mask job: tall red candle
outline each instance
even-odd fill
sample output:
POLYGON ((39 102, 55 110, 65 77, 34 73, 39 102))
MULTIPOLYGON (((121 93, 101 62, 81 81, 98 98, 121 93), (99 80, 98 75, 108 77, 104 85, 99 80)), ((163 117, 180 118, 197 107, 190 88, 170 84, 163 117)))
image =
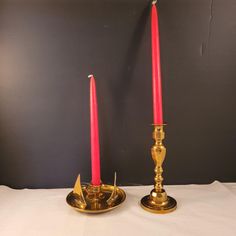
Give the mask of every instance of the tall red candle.
POLYGON ((152 71, 153 101, 153 123, 156 124, 163 124, 163 117, 162 100, 162 96, 161 75, 160 54, 159 37, 158 16, 158 14, 157 9, 155 4, 152 4, 151 26, 151 30, 152 48, 152 71))
POLYGON ((96 92, 96 85, 95 80, 93 75, 89 75, 90 81, 90 116, 91 142, 91 158, 92 178, 92 182, 91 180, 92 185, 96 185, 96 186, 100 185, 101 181, 100 174, 100 151, 99 136, 98 117, 97 99, 96 92))

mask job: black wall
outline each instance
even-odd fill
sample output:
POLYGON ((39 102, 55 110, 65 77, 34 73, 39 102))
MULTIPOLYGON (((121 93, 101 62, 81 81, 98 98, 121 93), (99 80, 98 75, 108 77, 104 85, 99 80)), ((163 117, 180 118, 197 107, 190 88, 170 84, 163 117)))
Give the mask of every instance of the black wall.
MULTIPOLYGON (((150 0, 79 0, 75 1, 61 0, 20 0, 0 0, 0 184, 18 188, 27 187, 72 187, 78 173, 81 173, 83 181, 90 181, 90 138, 89 115, 89 82, 87 75, 93 73, 96 77, 99 108, 102 178, 104 182, 112 182, 114 170, 118 172, 118 183, 123 185, 136 184, 151 184, 153 180, 153 164, 150 154, 152 122, 151 67, 150 22, 150 0)), ((164 171, 165 183, 171 184, 190 183, 208 183, 216 179, 222 181, 236 181, 235 161, 236 153, 235 145, 236 123, 235 101, 236 97, 236 2, 232 0, 158 0, 160 27, 164 106, 165 121, 168 123, 165 142, 168 154, 165 162, 164 171)))

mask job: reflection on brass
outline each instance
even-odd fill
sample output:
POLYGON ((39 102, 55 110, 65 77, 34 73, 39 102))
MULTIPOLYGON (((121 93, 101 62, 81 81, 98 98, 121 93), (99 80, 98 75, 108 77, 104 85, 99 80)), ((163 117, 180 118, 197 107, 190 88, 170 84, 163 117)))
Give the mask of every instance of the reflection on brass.
POLYGON ((80 178, 80 174, 78 177, 73 191, 68 194, 67 199, 66 199, 68 204, 72 207, 81 212, 88 213, 100 213, 109 211, 117 207, 122 203, 123 203, 126 197, 125 192, 121 189, 116 186, 116 174, 115 172, 114 185, 115 186, 102 184, 98 186, 91 185, 81 185, 80 178))
POLYGON ((166 149, 161 141, 165 138, 165 134, 163 129, 163 125, 154 125, 153 138, 155 141, 154 145, 152 146, 151 151, 152 156, 155 166, 154 173, 155 171, 155 175, 154 182, 155 180, 154 188, 149 195, 146 196, 141 199, 141 204, 142 208, 150 212, 155 213, 159 213, 161 214, 171 212, 175 210, 177 206, 177 203, 175 199, 171 197, 167 196, 162 184, 163 180, 162 174, 163 172, 162 165, 164 161, 166 153, 166 149))
POLYGON ((86 206, 87 205, 85 200, 84 197, 81 185, 80 176, 81 175, 78 175, 75 185, 74 184, 73 194, 77 196, 77 204, 81 206, 79 207, 84 209, 86 206))
POLYGON ((107 199, 107 203, 110 207, 115 202, 118 196, 117 192, 116 179, 116 173, 115 171, 114 180, 113 191, 112 192, 108 200, 107 199))

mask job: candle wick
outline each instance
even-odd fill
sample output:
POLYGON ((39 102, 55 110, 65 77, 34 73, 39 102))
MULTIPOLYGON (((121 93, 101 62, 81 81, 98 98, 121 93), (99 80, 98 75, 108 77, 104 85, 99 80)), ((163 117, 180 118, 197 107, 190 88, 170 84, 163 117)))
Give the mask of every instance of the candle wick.
POLYGON ((153 0, 152 3, 154 6, 157 2, 157 0, 153 0))
POLYGON ((89 78, 93 77, 93 74, 89 74, 91 75, 88 75, 88 79, 89 78))

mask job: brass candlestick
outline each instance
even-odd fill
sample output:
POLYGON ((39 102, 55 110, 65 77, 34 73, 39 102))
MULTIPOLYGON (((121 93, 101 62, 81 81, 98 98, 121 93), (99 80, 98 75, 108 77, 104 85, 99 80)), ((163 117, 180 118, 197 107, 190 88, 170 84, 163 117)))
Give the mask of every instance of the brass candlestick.
POLYGON ((155 166, 155 179, 154 177, 155 183, 154 188, 149 195, 146 196, 141 199, 141 204, 142 208, 150 212, 162 214, 167 213, 174 211, 177 207, 177 203, 175 199, 167 195, 166 191, 163 188, 163 184, 162 186, 163 179, 162 175, 163 171, 162 165, 165 158, 166 153, 166 149, 163 144, 162 141, 165 137, 164 128, 163 130, 164 125, 154 125, 153 138, 155 142, 151 149, 151 153, 155 166))
POLYGON ((115 174, 114 181, 114 185, 108 185, 102 184, 98 186, 95 186, 91 184, 87 185, 81 185, 80 176, 80 174, 78 177, 75 184, 73 191, 69 193, 66 199, 67 203, 72 207, 77 210, 81 212, 88 213, 101 213, 106 212, 118 207, 121 203, 123 203, 126 197, 126 195, 124 191, 116 186, 116 172, 115 174))

